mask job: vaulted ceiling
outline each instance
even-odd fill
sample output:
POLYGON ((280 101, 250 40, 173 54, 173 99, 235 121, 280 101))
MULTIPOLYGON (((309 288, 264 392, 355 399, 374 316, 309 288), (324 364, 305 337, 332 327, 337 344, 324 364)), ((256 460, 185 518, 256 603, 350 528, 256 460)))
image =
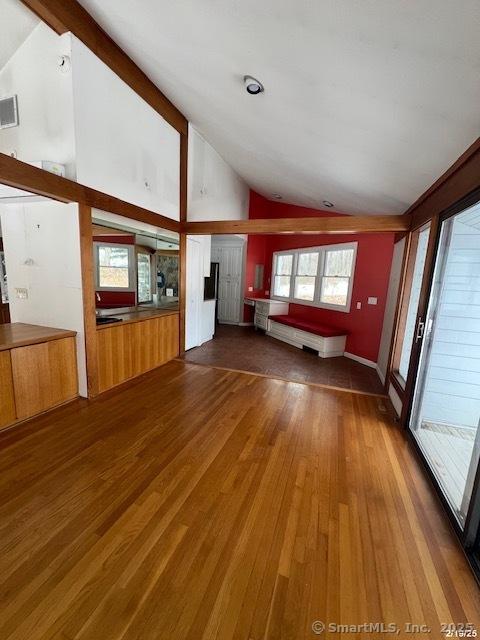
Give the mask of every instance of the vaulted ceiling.
POLYGON ((425 189, 433 183, 480 134, 480 3, 476 0, 382 0, 261 0, 179 0, 172 2, 153 0, 80 0, 83 5, 188 118, 249 185, 267 197, 279 192, 286 202, 321 208, 323 199, 334 202, 336 210, 359 214, 402 213, 425 189), (265 94, 250 97, 243 88, 242 76, 249 73, 264 82, 265 94))
MULTIPOLYGON (((0 68, 1 70, 11 57, 24 41, 39 22, 38 18, 24 7, 18 0, 0 0, 0 68)), ((0 86, 0 97, 2 97, 2 92, 0 86)))

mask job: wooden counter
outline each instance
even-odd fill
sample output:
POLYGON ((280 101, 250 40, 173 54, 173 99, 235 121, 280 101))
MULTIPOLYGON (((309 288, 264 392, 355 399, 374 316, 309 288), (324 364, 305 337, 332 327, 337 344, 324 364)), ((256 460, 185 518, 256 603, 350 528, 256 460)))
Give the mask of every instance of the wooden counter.
POLYGON ((20 323, 0 325, 0 428, 10 425, 43 412, 78 396, 78 386, 75 337, 77 332, 20 323))
POLYGON ((9 324, 0 324, 0 351, 7 350, 18 347, 36 344, 68 337, 76 337, 76 332, 72 331, 35 325, 20 323, 13 323, 9 324))
POLYGON ((121 322, 97 326, 97 355, 98 391, 103 392, 164 364, 179 355, 179 311, 172 309, 151 309, 153 310, 114 315, 125 319, 121 322))
MULTIPOLYGON (((115 326, 120 324, 124 325, 130 323, 139 322, 156 317, 161 317, 171 315, 179 315, 179 309, 174 307, 171 309, 152 309, 136 311, 125 313, 120 313, 118 314, 114 313, 108 314, 113 317, 122 319, 122 323, 114 323, 99 325, 97 325, 97 330, 101 330, 115 326)), ((108 317, 107 315, 102 317, 108 317)))

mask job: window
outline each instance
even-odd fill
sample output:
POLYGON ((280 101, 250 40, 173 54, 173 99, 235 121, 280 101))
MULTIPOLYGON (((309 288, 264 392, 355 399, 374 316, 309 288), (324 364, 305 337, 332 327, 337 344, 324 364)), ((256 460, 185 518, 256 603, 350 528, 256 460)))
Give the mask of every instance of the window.
POLYGON ((273 274, 273 293, 272 297, 308 305, 348 312, 350 307, 357 243, 344 244, 292 250, 287 252, 280 252, 274 253, 272 270, 273 274))
POLYGON ((350 284, 354 255, 354 248, 349 249, 335 250, 329 250, 325 251, 325 263, 321 289, 320 302, 328 304, 346 306, 348 302, 348 297, 350 289, 350 284))
POLYGON ((290 298, 291 279, 293 264, 293 254, 275 254, 276 258, 274 258, 274 287, 273 285, 274 296, 285 298, 290 298))
POLYGON ((319 252, 311 252, 309 253, 299 253, 297 257, 297 266, 295 275, 294 298, 302 300, 312 301, 314 300, 316 277, 318 269, 319 252))
POLYGON ((152 301, 152 286, 151 263, 150 254, 142 252, 137 253, 137 271, 138 293, 138 302, 140 303, 152 301))
POLYGON ((134 270, 133 259, 133 245, 122 245, 95 243, 96 283, 97 289, 135 291, 133 274, 134 270))

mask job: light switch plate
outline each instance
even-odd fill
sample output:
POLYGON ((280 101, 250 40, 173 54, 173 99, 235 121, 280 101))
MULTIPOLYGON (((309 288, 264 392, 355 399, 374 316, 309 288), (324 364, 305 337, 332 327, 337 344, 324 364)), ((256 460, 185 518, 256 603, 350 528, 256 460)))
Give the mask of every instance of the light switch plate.
POLYGON ((248 287, 248 292, 253 292, 253 287, 251 286, 248 287))
POLYGON ((377 305, 378 300, 377 297, 368 297, 368 304, 371 305, 377 305))
POLYGON ((356 308, 359 309, 361 309, 362 305, 362 303, 361 302, 357 302, 356 304, 356 308))
POLYGON ((17 299, 28 299, 28 289, 26 288, 15 288, 15 295, 17 299))

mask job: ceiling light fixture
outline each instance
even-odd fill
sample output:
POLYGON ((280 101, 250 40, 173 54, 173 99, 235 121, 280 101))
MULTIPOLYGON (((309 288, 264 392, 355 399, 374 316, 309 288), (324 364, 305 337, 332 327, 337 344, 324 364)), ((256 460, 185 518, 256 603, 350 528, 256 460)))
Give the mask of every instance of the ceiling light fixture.
POLYGON ((249 94, 254 95, 264 92, 264 87, 262 83, 251 76, 245 75, 243 79, 246 90, 249 94))
POLYGON ((323 205, 326 207, 331 208, 335 205, 333 203, 327 200, 323 200, 323 205))

